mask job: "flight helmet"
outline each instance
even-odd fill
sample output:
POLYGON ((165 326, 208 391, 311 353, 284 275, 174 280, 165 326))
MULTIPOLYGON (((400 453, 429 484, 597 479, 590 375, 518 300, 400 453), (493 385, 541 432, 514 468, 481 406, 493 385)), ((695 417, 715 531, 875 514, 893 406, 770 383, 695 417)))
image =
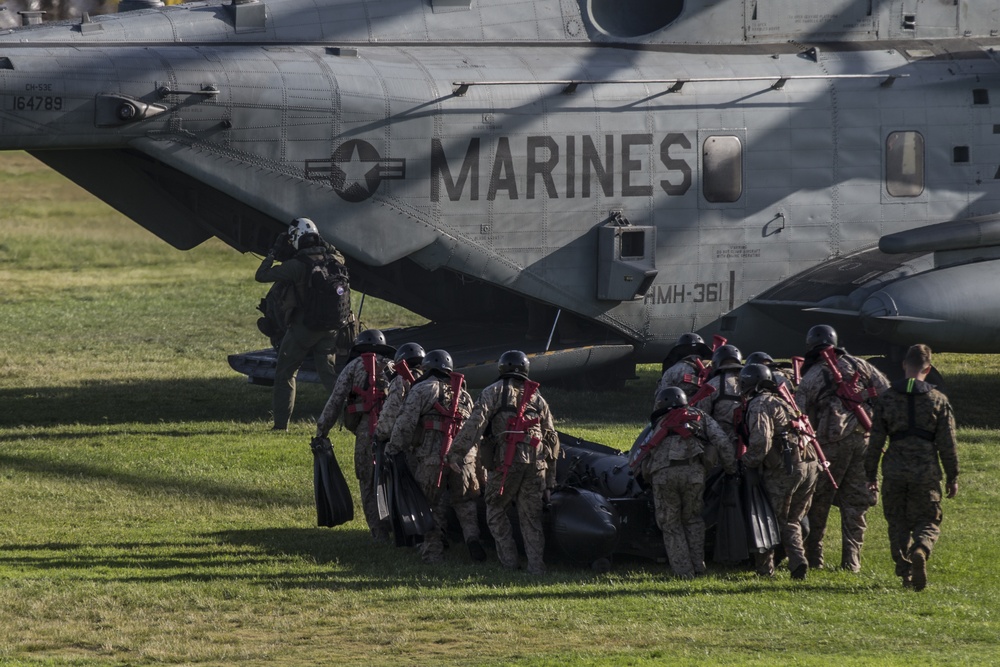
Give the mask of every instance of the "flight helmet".
POLYGON ((764 389, 775 389, 776 385, 771 370, 766 366, 762 364, 747 364, 740 373, 740 381, 741 393, 746 394, 754 393, 764 389))
POLYGON ((834 328, 828 325, 815 325, 807 332, 806 342, 807 346, 811 349, 821 346, 831 346, 836 347, 838 343, 838 337, 834 328))
POLYGON ((421 366, 424 371, 440 377, 447 377, 455 369, 451 355, 447 351, 440 349, 429 351, 424 357, 421 366))
POLYGON ((314 222, 308 218, 303 217, 294 219, 290 224, 288 230, 289 240, 294 248, 299 249, 316 245, 320 237, 318 229, 314 222), (303 243, 303 239, 310 235, 315 237, 310 244, 308 239, 304 239, 308 242, 303 243))
POLYGON ((515 376, 524 379, 528 379, 530 363, 528 357, 524 352, 517 350, 511 350, 502 354, 498 361, 498 370, 501 377, 515 376))
POLYGON ((401 360, 405 360, 409 368, 413 369, 420 366, 425 356, 425 351, 422 346, 415 342, 408 342, 399 347, 393 360, 398 364, 401 360))

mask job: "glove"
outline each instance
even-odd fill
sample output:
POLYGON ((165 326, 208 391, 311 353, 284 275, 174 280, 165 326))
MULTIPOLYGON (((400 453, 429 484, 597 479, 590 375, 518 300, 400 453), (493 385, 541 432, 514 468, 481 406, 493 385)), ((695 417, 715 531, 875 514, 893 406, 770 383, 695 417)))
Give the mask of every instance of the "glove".
POLYGON ((543 490, 542 497, 542 502, 543 506, 548 506, 551 502, 551 489, 547 488, 543 490))

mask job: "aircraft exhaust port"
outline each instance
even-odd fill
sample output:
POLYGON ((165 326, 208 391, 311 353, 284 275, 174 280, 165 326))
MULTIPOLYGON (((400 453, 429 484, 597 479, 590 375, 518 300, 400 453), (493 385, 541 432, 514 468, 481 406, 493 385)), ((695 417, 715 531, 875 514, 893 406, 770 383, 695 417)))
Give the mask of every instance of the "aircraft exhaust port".
POLYGON ((665 27, 678 18, 683 9, 683 0, 668 0, 661 2, 650 2, 646 0, 589 0, 587 7, 588 17, 596 29, 611 36, 622 38, 637 37, 655 32, 665 27))

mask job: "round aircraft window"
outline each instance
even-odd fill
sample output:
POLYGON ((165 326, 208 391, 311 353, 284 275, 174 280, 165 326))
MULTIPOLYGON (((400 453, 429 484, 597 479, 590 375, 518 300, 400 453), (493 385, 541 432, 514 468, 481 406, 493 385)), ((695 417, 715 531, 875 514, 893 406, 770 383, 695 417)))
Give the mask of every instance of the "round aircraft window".
POLYGON ((587 0, 587 11, 594 26, 603 32, 616 37, 636 37, 652 33, 668 25, 680 15, 683 9, 683 0, 587 0))

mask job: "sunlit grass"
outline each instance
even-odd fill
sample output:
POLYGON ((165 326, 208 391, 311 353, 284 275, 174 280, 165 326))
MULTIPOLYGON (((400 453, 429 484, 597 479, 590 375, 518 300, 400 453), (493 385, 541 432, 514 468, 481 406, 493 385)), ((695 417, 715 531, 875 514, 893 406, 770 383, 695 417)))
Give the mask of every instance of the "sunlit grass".
MULTIPOLYGON (((470 562, 461 544, 453 544, 442 567, 424 567, 413 550, 374 547, 360 518, 336 529, 316 529, 308 439, 325 396, 320 387, 303 387, 289 435, 270 432, 268 389, 249 385, 228 367, 226 355, 267 345, 253 324, 264 288, 251 278, 258 262, 215 241, 181 254, 22 154, 0 154, 0 281, 0 533, 0 664, 79 665, 192 664, 331 664, 722 665, 993 664, 1000 662, 996 536, 1000 532, 995 394, 999 356, 940 355, 962 429, 960 496, 944 503, 944 534, 930 564, 930 587, 921 595, 902 590, 892 572, 880 508, 870 513, 862 573, 813 572, 805 583, 791 582, 786 571, 765 582, 745 572, 712 566, 709 576, 692 582, 671 579, 662 564, 620 558, 606 575, 557 563, 543 579, 470 562)), ((562 430, 620 448, 628 448, 647 416, 656 368, 648 365, 621 393, 601 394, 544 389, 562 430)), ((412 323, 412 314, 366 299, 366 324, 412 323)), ((346 431, 333 430, 335 452, 351 483, 352 442, 346 431)), ((829 542, 839 542, 834 519, 829 542)))

